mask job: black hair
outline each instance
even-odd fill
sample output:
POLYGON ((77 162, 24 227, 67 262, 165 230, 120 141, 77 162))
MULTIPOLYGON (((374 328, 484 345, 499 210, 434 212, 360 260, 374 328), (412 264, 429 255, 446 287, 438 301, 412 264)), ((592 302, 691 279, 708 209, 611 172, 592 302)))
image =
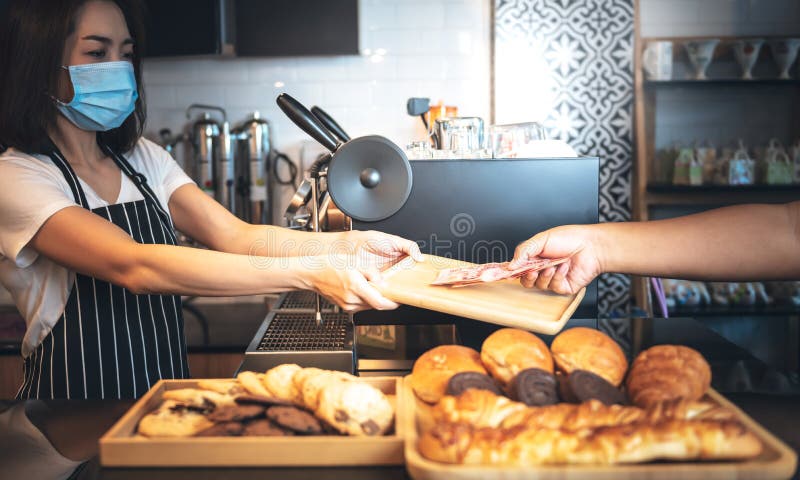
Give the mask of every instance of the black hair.
MULTIPOLYGON (((74 31, 77 12, 89 0, 11 0, 0 23, 0 149, 13 148, 29 153, 48 153, 50 143, 47 132, 55 127, 58 111, 51 96, 57 92, 64 47, 67 37, 74 31)), ((134 45, 132 61, 139 97, 136 102, 134 112, 117 128, 98 133, 98 139, 118 152, 130 151, 141 136, 146 118, 144 95, 141 79, 141 56, 144 46, 142 19, 143 9, 139 0, 105 0, 115 3, 122 11, 134 45)))

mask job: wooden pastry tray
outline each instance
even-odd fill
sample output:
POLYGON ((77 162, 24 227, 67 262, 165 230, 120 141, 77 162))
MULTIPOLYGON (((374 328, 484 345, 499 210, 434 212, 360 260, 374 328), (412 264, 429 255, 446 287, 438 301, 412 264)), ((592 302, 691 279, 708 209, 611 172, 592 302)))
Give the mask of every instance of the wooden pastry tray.
POLYGON ((735 478, 739 480, 762 479, 788 479, 793 475, 797 464, 797 456, 794 451, 758 424, 716 391, 710 389, 707 399, 733 411, 741 423, 760 438, 764 447, 760 456, 752 460, 741 462, 722 461, 718 462, 663 462, 621 465, 591 465, 545 466, 530 468, 452 465, 430 461, 421 456, 417 450, 417 416, 423 403, 413 393, 408 376, 403 383, 403 419, 405 423, 405 455, 407 471, 414 480, 511 480, 534 479, 554 480, 575 479, 593 479, 621 480, 629 478, 646 478, 650 480, 711 480, 735 478))
POLYGON ((395 429, 391 435, 376 437, 324 436, 240 437, 209 437, 147 438, 135 433, 140 418, 161 405, 163 393, 168 390, 198 387, 195 380, 162 380, 157 383, 127 411, 101 439, 99 447, 101 464, 105 466, 334 466, 403 465, 403 429, 406 424, 402 417, 402 379, 398 377, 365 377, 358 380, 377 387, 386 394, 395 407, 395 429))

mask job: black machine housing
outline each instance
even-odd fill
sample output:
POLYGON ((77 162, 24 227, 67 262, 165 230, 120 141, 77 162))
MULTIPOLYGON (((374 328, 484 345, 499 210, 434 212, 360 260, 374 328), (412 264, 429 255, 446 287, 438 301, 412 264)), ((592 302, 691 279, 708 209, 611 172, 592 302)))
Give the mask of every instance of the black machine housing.
MULTIPOLYGON (((517 245, 537 233, 556 226, 568 224, 589 224, 598 222, 599 159, 595 157, 571 158, 412 160, 413 182, 409 198, 399 211, 387 219, 375 222, 353 221, 353 229, 382 231, 418 241, 422 252, 477 263, 509 261, 517 245)), ((356 325, 416 324, 423 323, 456 323, 462 343, 479 348, 484 337, 498 327, 493 325, 411 307, 402 306, 398 311, 368 311, 357 313, 354 318, 356 325)), ((597 327, 597 279, 587 287, 586 295, 570 323, 597 327)))

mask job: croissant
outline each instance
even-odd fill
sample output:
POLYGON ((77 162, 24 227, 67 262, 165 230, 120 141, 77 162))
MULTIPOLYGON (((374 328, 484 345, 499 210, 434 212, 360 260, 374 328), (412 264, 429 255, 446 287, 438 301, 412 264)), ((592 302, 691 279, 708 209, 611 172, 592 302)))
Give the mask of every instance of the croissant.
POLYGON ((570 431, 521 426, 509 428, 487 428, 455 423, 440 424, 423 435, 418 442, 418 451, 427 459, 443 463, 527 467, 546 464, 612 464, 645 462, 657 460, 693 460, 742 459, 757 456, 762 448, 760 441, 737 422, 669 420, 656 424, 635 424, 570 431))
POLYGON ((686 420, 696 419, 715 420, 732 420, 734 416, 732 411, 708 402, 699 402, 683 400, 676 400, 657 403, 646 409, 633 406, 612 405, 608 406, 597 400, 590 400, 581 404, 571 404, 563 403, 539 407, 531 407, 485 390, 472 389, 466 391, 458 397, 446 396, 433 408, 432 417, 437 422, 466 423, 479 427, 496 427, 501 426, 507 428, 522 425, 533 427, 571 430, 628 424, 640 422, 653 423, 671 419, 686 420))
POLYGON ((487 390, 479 389, 469 389, 458 396, 444 396, 433 408, 431 414, 436 423, 442 422, 457 423, 462 422, 477 426, 495 427, 500 425, 509 416, 524 411, 528 408, 525 404, 511 400, 505 396, 501 396, 487 390))

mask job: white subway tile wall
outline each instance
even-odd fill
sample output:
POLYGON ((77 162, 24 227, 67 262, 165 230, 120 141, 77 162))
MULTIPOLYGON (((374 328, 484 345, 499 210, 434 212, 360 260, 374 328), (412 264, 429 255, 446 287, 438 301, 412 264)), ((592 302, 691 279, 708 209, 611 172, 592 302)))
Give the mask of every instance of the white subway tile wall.
MULTIPOLYGON (((458 106, 461 114, 484 117, 488 123, 490 108, 490 70, 491 0, 359 0, 360 56, 231 59, 219 58, 148 59, 143 67, 148 113, 146 135, 156 139, 159 129, 168 128, 175 132, 183 130, 188 123, 183 112, 190 103, 204 103, 224 107, 232 124, 244 121, 252 111, 257 110, 272 123, 274 145, 297 162, 303 149, 314 151, 321 150, 307 135, 294 126, 276 106, 275 99, 280 92, 287 92, 308 106, 317 105, 331 114, 351 136, 378 134, 386 136, 402 147, 412 141, 424 138, 425 133, 420 120, 406 115, 405 102, 411 96, 424 96, 458 106)), ((274 214, 279 218, 293 192, 291 188, 280 188, 274 214)), ((314 157, 306 151, 303 158, 314 157)), ((186 154, 179 148, 177 156, 186 154)))

